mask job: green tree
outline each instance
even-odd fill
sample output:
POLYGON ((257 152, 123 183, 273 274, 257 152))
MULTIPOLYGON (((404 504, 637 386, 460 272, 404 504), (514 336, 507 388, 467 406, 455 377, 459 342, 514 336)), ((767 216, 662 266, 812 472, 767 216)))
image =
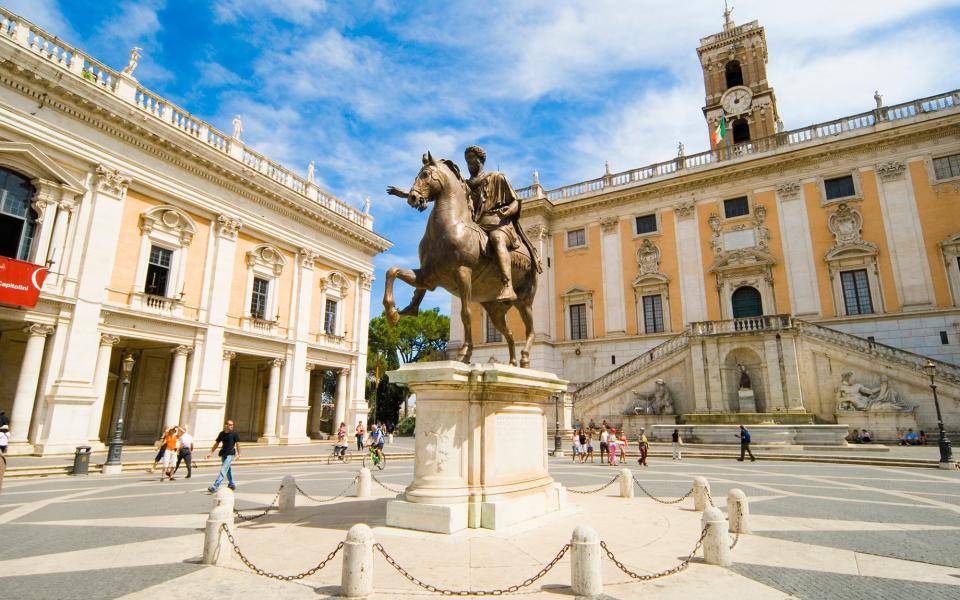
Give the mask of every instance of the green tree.
POLYGON ((377 420, 397 422, 400 405, 407 413, 408 390, 390 383, 384 376, 387 371, 397 369, 403 364, 433 359, 445 350, 449 339, 450 323, 449 317, 440 313, 438 308, 422 311, 416 316, 403 316, 395 327, 390 326, 383 315, 373 318, 369 326, 367 357, 367 376, 372 386, 368 386, 368 392, 374 396, 367 399, 376 407, 375 414, 377 420))

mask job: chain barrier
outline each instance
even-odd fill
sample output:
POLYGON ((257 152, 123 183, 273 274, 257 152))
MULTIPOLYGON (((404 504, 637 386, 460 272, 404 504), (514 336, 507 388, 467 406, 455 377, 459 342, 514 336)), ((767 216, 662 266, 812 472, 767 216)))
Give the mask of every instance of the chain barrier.
POLYGON ((673 500, 667 500, 653 495, 639 482, 635 476, 633 476, 633 481, 647 497, 659 503, 668 505, 680 503, 689 497, 693 492, 693 488, 692 488, 682 496, 673 500))
POLYGON ((716 507, 709 488, 708 486, 707 488, 705 488, 706 497, 708 502, 711 507, 716 507))
POLYGON ((405 569, 390 555, 386 551, 381 543, 376 543, 372 546, 383 556, 385 560, 410 582, 432 593, 438 593, 445 596, 498 596, 516 592, 531 585, 544 576, 560 561, 570 548, 571 544, 565 544, 553 559, 535 575, 526 579, 522 583, 505 588, 490 590, 455 590, 439 588, 424 582, 411 574, 405 569))
POLYGON ((243 510, 263 510, 259 514, 247 516, 243 515, 238 509, 234 508, 234 514, 236 518, 242 521, 250 521, 258 519, 268 514, 273 511, 279 509, 277 504, 282 486, 281 484, 280 488, 269 506, 243 510))
POLYGON ((735 533, 734 539, 730 547, 731 550, 735 548, 739 542, 741 525, 740 520, 742 517, 742 504, 738 502, 737 505, 737 523, 738 525, 737 530, 735 533))
POLYGON ((567 488, 567 491, 571 493, 584 495, 589 494, 597 493, 609 487, 619 479, 619 474, 613 477, 609 482, 597 488, 589 490, 576 490, 571 488, 567 488))
POLYGON ((221 525, 221 532, 225 533, 235 553, 245 566, 258 575, 278 580, 287 581, 292 581, 299 580, 312 575, 326 566, 336 555, 343 548, 344 543, 340 542, 333 551, 328 554, 326 558, 311 569, 295 575, 286 575, 278 574, 263 570, 255 565, 243 554, 226 524, 221 525))
POLYGON ((388 486, 382 482, 371 472, 371 476, 372 480, 385 489, 390 492, 395 493, 404 493, 405 489, 392 488, 388 486))
POLYGON ((350 490, 354 489, 359 476, 358 474, 351 481, 341 492, 329 498, 323 499, 319 499, 312 496, 303 491, 297 483, 296 488, 298 493, 310 500, 317 503, 323 503, 328 502, 347 496, 350 490))
POLYGON ((639 574, 632 571, 616 558, 604 541, 600 542, 601 547, 605 552, 608 558, 623 572, 633 579, 643 581, 647 581, 675 574, 686 569, 689 564, 696 555, 700 548, 708 530, 706 525, 702 531, 693 549, 687 557, 677 565, 669 569, 655 573, 647 574, 639 574))

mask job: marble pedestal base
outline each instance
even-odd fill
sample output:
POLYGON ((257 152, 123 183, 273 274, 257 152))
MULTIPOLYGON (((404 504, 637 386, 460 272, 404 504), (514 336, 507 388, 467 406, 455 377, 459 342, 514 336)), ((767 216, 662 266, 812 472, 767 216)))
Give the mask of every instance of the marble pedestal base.
POLYGON ((553 410, 552 395, 566 389, 566 382, 549 373, 497 364, 464 364, 452 361, 408 364, 389 374, 391 382, 408 386, 417 398, 416 446, 413 483, 395 500, 387 504, 386 525, 448 534, 466 528, 500 529, 559 510, 565 505, 565 490, 550 477, 547 459, 547 412, 553 410))
POLYGON ((756 406, 755 396, 752 389, 740 389, 738 392, 738 413, 757 413, 756 406))
MULTIPOLYGON (((847 425, 851 433, 853 429, 861 430, 866 429, 873 434, 872 442, 897 442, 902 434, 906 433, 911 428, 919 434, 919 430, 914 411, 840 411, 835 414, 838 424, 847 425)), ((936 433, 927 432, 928 438, 928 444, 936 442, 936 433)))

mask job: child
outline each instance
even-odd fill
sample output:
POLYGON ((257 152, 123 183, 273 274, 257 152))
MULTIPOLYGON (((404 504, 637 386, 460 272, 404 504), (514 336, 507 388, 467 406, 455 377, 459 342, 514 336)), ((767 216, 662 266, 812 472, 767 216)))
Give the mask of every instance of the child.
POLYGON ((588 434, 587 437, 586 458, 590 459, 591 463, 595 462, 594 457, 594 449, 592 441, 592 434, 588 434))

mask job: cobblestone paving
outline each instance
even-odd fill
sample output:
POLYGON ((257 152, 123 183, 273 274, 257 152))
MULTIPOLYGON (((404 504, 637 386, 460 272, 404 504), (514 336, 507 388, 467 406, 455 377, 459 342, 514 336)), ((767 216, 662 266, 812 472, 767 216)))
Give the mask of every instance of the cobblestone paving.
MULTIPOLYGON (((956 540, 960 538, 960 474, 928 470, 804 463, 653 459, 649 468, 628 464, 648 492, 671 499, 688 491, 693 476, 708 477, 717 503, 724 508, 727 490, 738 486, 751 498, 750 510, 756 521, 755 535, 742 538, 730 571, 796 598, 960 598, 960 560, 956 540), (805 568, 804 559, 831 552, 847 552, 845 567, 805 568), (876 566, 859 575, 843 571, 856 568, 858 555, 892 561, 889 573, 876 566), (930 571, 918 579, 912 575, 917 569, 930 571), (751 544, 765 550, 749 554, 751 544)), ((161 483, 143 472, 114 477, 56 477, 40 480, 7 480, 0 496, 0 597, 21 599, 118 598, 143 591, 157 584, 197 575, 199 548, 171 549, 201 527, 212 501, 205 491, 216 472, 208 468, 195 473, 193 478, 161 483), (130 562, 131 548, 155 547, 167 553, 143 563, 130 562)), ((319 465, 248 466, 237 464, 238 509, 262 507, 271 501, 284 475, 293 474, 306 493, 322 498, 341 492, 360 466, 319 465)), ((551 459, 552 476, 567 486, 590 488, 607 482, 620 470, 596 463, 578 464, 567 459, 551 459)), ((402 487, 412 479, 412 461, 400 461, 375 475, 389 486, 402 487)), ((605 598, 629 598, 616 586, 608 586, 605 598)), ((335 525, 345 529, 352 524, 348 517, 335 525)), ((568 594, 568 589, 550 590, 550 594, 568 594)), ((650 502, 637 490, 638 502, 650 502)))

